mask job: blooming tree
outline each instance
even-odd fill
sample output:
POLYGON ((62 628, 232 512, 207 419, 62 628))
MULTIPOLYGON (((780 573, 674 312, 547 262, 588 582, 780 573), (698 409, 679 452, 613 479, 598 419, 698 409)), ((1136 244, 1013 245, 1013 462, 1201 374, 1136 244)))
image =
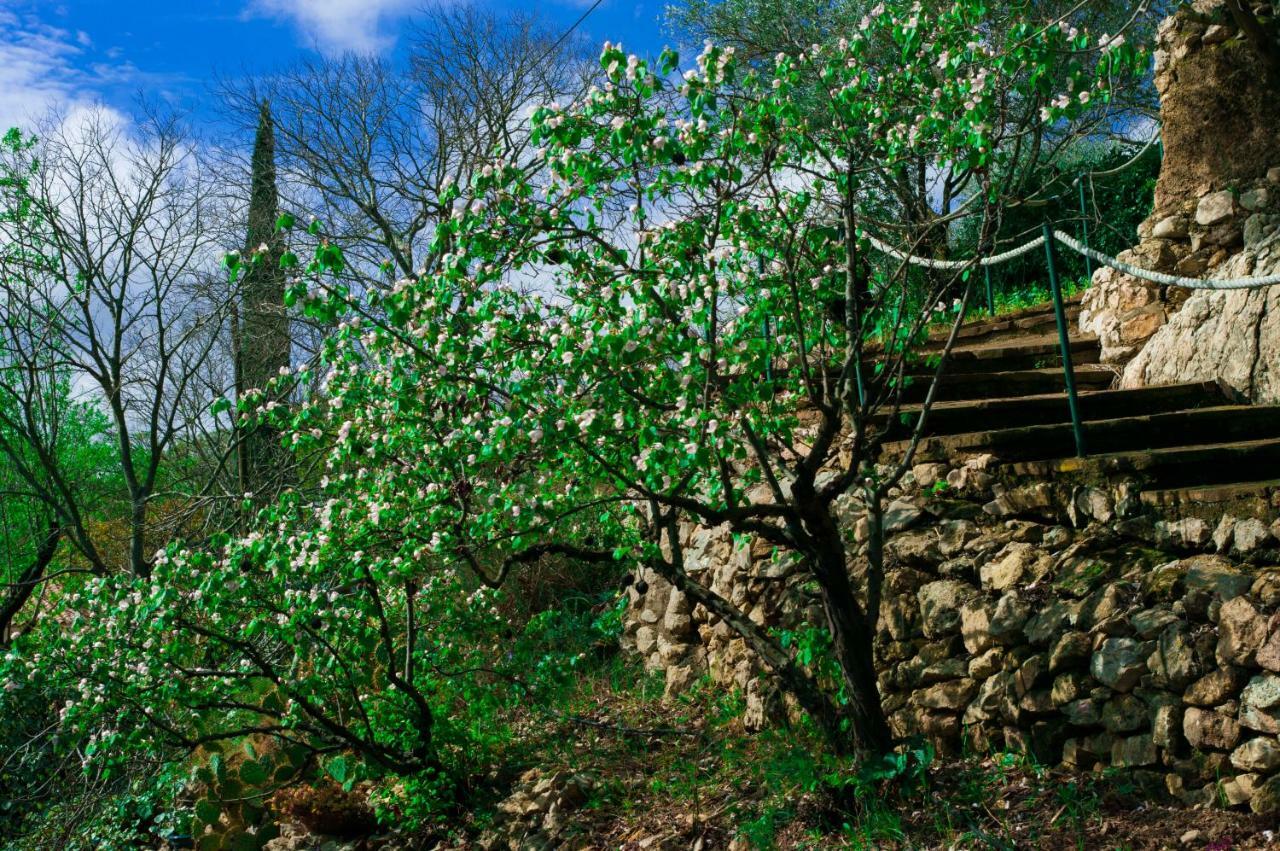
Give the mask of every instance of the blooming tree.
POLYGON ((466 187, 447 190, 453 214, 433 234, 440 268, 355 301, 328 281, 343 262, 337 246, 325 243, 286 299, 314 317, 342 320, 323 347, 319 394, 295 411, 276 406, 294 450, 322 454, 327 470, 315 500, 292 494, 259 515, 259 532, 201 547, 171 548, 148 581, 98 586, 74 601, 83 623, 59 652, 83 680, 70 719, 85 726, 107 709, 136 726, 111 732, 190 747, 258 731, 329 753, 353 752, 376 769, 403 775, 446 769, 464 737, 448 732, 481 685, 460 692, 450 683, 525 683, 533 673, 515 669, 490 596, 516 571, 549 557, 654 571, 739 634, 837 749, 881 754, 892 746, 877 689, 871 643, 879 605, 882 504, 912 457, 881 458, 886 436, 921 435, 947 353, 934 365, 921 364, 916 345, 942 292, 963 292, 947 351, 956 337, 969 292, 967 271, 950 281, 923 280, 869 255, 864 207, 875 199, 864 177, 921 155, 973 170, 967 209, 984 223, 995 221, 998 189, 982 179, 1002 158, 1015 156, 1021 126, 1007 123, 997 93, 1012 86, 1050 96, 1046 121, 1070 116, 1140 61, 1127 45, 1098 45, 1065 26, 1009 27, 996 42, 984 38, 985 2, 966 0, 932 13, 901 2, 880 5, 854 37, 778 58, 768 70, 741 68, 731 50, 709 46, 682 76, 670 50, 653 64, 606 44, 601 84, 575 103, 544 106, 532 117, 537 156, 519 161, 497 158, 466 187), (680 530, 686 524, 722 525, 775 546, 809 575, 822 603, 823 661, 804 665, 777 637, 687 571, 680 530), (852 549, 837 524, 837 508, 852 501, 866 514, 873 532, 858 582, 851 578, 852 549), (862 60, 872 37, 895 44, 903 59, 893 75, 872 70, 862 60), (1067 92, 1044 92, 1055 66, 1069 70, 1067 92), (904 390, 924 384, 924 405, 907 410, 904 390), (821 78, 820 102, 797 80, 821 78))
MULTIPOLYGON (((681 78, 671 81, 677 58, 668 51, 655 67, 608 44, 600 58, 606 81, 578 103, 541 109, 533 118, 542 156, 531 166, 499 161, 479 175, 435 239, 448 250, 439 274, 401 282, 351 322, 322 417, 339 432, 335 466, 359 456, 362 472, 341 474, 344 489, 359 482, 382 518, 394 510, 409 562, 417 546, 498 586, 512 568, 552 553, 650 567, 740 633, 833 740, 878 753, 891 743, 876 689, 870 646, 881 580, 877 545, 864 589, 853 587, 835 515, 836 500, 856 491, 876 527, 884 497, 911 459, 877 469, 878 444, 899 416, 903 388, 917 371, 911 346, 928 320, 904 268, 871 270, 860 229, 865 175, 926 151, 937 162, 962 163, 980 176, 1014 151, 993 82, 1002 77, 1038 91, 1065 57, 1069 92, 1053 98, 1043 119, 1053 121, 1108 93, 1108 76, 1133 69, 1136 54, 1114 41, 1099 47, 1066 26, 1013 27, 998 45, 980 39, 985 3, 958 3, 935 15, 900 4, 873 9, 863 31, 896 43, 904 60, 896 76, 875 73, 860 62, 868 35, 778 58, 770 72, 740 71, 731 51, 709 46, 681 78), (803 669, 767 631, 685 571, 678 527, 683 522, 730 526, 796 555, 820 588, 837 675, 803 669), (799 103, 795 82, 816 71, 826 88, 819 123, 813 103, 799 103)), ((992 220, 995 189, 974 180, 973 214, 992 220)))

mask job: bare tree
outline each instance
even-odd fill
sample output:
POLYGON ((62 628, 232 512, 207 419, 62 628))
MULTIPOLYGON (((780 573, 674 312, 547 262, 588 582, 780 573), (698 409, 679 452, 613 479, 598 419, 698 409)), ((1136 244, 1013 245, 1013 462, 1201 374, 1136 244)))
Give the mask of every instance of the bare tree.
MULTIPOLYGON (((150 574, 149 547, 167 540, 167 531, 153 528, 153 507, 165 487, 186 491, 181 472, 165 467, 169 454, 191 438, 211 399, 192 400, 205 389, 200 378, 214 354, 226 305, 206 283, 219 255, 212 225, 211 189, 201 159, 175 119, 152 114, 129 130, 109 111, 97 109, 70 119, 61 115, 46 123, 34 147, 9 152, 8 172, 30 174, 22 195, 28 211, 7 224, 9 247, 0 263, 0 334, 19 381, 8 385, 24 405, 36 405, 45 390, 38 375, 65 375, 79 396, 105 413, 122 484, 123 540, 109 542, 126 554, 121 560, 136 575, 150 574)), ((41 454, 39 429, 34 424, 24 432, 35 453, 35 468, 47 482, 45 500, 56 512, 58 524, 95 571, 104 572, 113 564, 113 553, 86 531, 83 500, 52 459, 41 454)), ((181 512, 170 512, 169 525, 180 523, 181 512)))
MULTIPOLYGON (((353 263, 352 273, 385 268, 402 277, 435 265, 428 246, 436 224, 454 212, 441 195, 451 184, 468 184, 473 174, 498 156, 519 161, 528 147, 526 116, 538 105, 577 94, 585 86, 586 66, 578 50, 529 15, 500 16, 471 5, 427 9, 416 28, 407 63, 402 66, 381 58, 353 54, 304 61, 282 73, 257 79, 224 81, 220 92, 247 132, 256 124, 261 102, 272 104, 282 207, 319 216, 353 263)), ((247 179, 247 162, 240 169, 247 179)))

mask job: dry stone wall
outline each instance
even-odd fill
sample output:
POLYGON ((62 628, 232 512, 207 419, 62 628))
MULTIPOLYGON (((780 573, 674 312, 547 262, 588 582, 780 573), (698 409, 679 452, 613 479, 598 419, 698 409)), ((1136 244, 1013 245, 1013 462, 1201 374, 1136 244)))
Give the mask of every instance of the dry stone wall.
MULTIPOLYGON (((1038 483, 1006 488, 979 457, 954 467, 939 463, 917 466, 891 506, 886 579, 875 648, 883 703, 896 736, 926 735, 945 753, 968 747, 1027 751, 1043 762, 1088 770, 1123 767, 1151 788, 1190 803, 1225 803, 1267 813, 1280 811, 1280 523, 1276 505, 1255 504, 1235 515, 1160 519, 1119 487, 1038 483)), ((702 674, 747 696, 746 726, 759 727, 780 720, 788 707, 769 691, 758 662, 727 626, 652 574, 634 586, 624 640, 652 668, 666 671, 669 693, 679 692, 702 674)), ((761 624, 783 630, 821 622, 817 601, 790 557, 749 541, 734 541, 726 528, 689 527, 684 534, 691 571, 761 624)), ((841 520, 855 552, 866 527, 850 505, 841 520)), ((855 576, 866 568, 858 555, 849 566, 855 576)))

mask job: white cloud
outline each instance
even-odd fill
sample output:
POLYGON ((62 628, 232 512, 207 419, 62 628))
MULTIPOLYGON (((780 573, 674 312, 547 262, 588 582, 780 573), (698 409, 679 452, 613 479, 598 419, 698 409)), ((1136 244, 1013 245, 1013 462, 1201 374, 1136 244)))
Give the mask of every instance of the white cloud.
POLYGON ((29 126, 52 107, 66 107, 78 99, 79 75, 74 66, 75 59, 83 50, 72 33, 39 22, 10 11, 0 10, 0 132, 13 125, 29 126))
POLYGON ((384 27, 390 20, 410 12, 421 4, 420 0, 252 0, 245 14, 252 16, 263 16, 292 21, 304 37, 321 49, 329 52, 354 51, 360 53, 375 53, 387 49, 394 41, 394 36, 387 33, 384 27))
MULTIPOLYGON (((23 10, 20 4, 3 9, 6 0, 0 0, 0 134, 13 125, 31 129, 53 114, 67 116, 86 110, 123 93, 141 90, 163 98, 177 98, 176 91, 188 81, 179 75, 150 73, 122 58, 124 52, 115 48, 105 51, 96 51, 92 37, 86 31, 61 28, 41 19, 37 13, 23 10)), ((31 9, 39 9, 39 5, 27 5, 31 9)))

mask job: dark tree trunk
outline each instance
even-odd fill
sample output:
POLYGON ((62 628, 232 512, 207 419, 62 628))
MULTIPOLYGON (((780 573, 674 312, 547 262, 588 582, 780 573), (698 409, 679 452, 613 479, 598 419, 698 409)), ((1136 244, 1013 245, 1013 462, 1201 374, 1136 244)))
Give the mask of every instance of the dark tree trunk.
POLYGON ((855 749, 864 755, 879 756, 892 750, 893 739, 881 705, 873 654, 874 626, 871 615, 859 602, 850 581, 845 563, 843 547, 836 538, 836 543, 821 542, 816 573, 822 591, 823 607, 832 641, 832 649, 842 674, 849 704, 845 709, 851 725, 855 749))
POLYGON ((135 575, 144 578, 150 577, 151 565, 146 552, 146 520, 148 496, 144 494, 138 494, 133 498, 130 515, 130 568, 135 575))
POLYGON ((792 487, 804 523, 813 543, 812 561, 814 574, 821 589, 823 608, 832 641, 832 649, 843 679, 848 705, 842 710, 850 724, 854 750, 865 756, 878 756, 889 752, 893 745, 893 737, 884 714, 878 688, 874 658, 874 630, 878 615, 878 578, 869 577, 866 609, 859 601, 849 576, 841 532, 829 509, 819 503, 809 484, 798 480, 792 487))
POLYGON ((27 568, 22 572, 17 581, 9 586, 9 594, 0 605, 0 647, 8 646, 11 640, 12 623, 34 592, 56 554, 61 537, 61 530, 57 522, 53 520, 45 537, 27 568))

